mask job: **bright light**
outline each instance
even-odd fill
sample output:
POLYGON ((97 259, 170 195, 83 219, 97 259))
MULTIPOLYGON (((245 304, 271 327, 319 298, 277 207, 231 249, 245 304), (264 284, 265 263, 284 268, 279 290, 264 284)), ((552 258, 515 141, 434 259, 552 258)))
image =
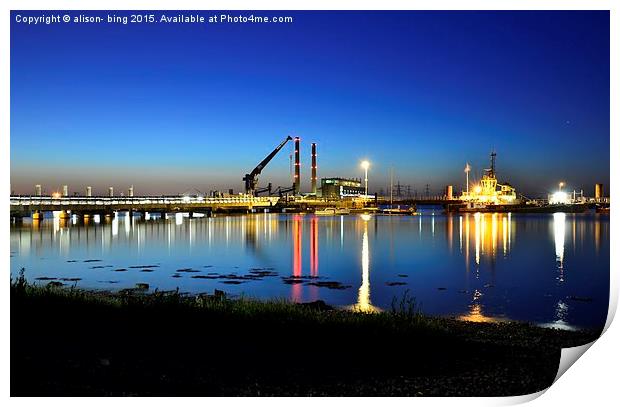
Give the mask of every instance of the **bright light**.
POLYGON ((191 202, 190 201, 191 198, 188 196, 183 196, 182 201, 183 199, 184 204, 185 203, 191 202))
POLYGON ((59 198, 60 198, 60 193, 58 192, 54 192, 52 195, 52 197, 56 199, 59 198))
POLYGON ((480 185, 476 185, 478 186, 475 186, 474 191, 476 194, 480 194, 482 190, 482 187, 480 185))
POLYGON ((365 160, 361 162, 361 167, 366 170, 368 169, 370 165, 369 161, 365 160))
POLYGON ((371 215, 367 214, 361 214, 360 216, 362 220, 367 221, 369 221, 371 219, 371 215))
POLYGON ((569 202, 568 195, 566 192, 558 191, 554 193, 553 193, 550 198, 549 200, 550 204, 566 204, 569 202))

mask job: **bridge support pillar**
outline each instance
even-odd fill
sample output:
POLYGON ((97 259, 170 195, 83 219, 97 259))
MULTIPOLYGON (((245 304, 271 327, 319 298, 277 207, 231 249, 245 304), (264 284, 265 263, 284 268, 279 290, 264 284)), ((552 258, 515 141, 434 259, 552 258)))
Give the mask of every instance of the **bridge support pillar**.
POLYGON ((165 220, 166 218, 166 213, 167 212, 163 211, 161 212, 160 213, 160 219, 165 220))

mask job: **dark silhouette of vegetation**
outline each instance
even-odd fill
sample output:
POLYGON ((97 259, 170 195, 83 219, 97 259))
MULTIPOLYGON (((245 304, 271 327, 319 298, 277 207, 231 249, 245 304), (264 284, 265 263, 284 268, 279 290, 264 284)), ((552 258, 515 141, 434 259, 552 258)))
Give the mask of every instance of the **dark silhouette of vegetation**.
POLYGON ((212 295, 185 296, 177 291, 146 293, 140 290, 127 290, 122 293, 87 292, 76 288, 29 284, 21 273, 11 284, 11 395, 177 395, 181 396, 254 395, 363 395, 367 396, 392 395, 514 395, 534 392, 548 387, 556 375, 561 347, 581 345, 598 337, 599 332, 570 332, 539 328, 519 323, 483 324, 423 316, 414 298, 407 293, 386 312, 372 313, 337 310, 321 302, 296 304, 281 300, 263 302, 246 298, 231 299, 218 290, 212 295))

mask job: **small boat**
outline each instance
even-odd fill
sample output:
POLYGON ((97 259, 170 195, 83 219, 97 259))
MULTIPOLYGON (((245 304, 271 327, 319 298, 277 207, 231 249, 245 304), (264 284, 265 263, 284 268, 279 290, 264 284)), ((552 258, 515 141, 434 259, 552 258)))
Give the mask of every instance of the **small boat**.
POLYGON ((342 215, 349 214, 350 210, 346 208, 322 208, 324 209, 319 209, 315 210, 314 214, 317 215, 325 215, 329 216, 342 215))
POLYGON ((409 206, 405 208, 400 208, 402 207, 398 204, 396 208, 392 207, 383 209, 381 211, 382 214, 397 215, 411 215, 416 214, 416 208, 413 206, 409 206))

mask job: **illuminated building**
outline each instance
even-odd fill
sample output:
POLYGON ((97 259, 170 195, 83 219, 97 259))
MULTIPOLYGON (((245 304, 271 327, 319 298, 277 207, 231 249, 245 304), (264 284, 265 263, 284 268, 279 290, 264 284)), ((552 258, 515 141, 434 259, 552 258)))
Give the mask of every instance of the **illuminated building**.
POLYGON ((516 189, 507 183, 501 184, 497 182, 495 167, 495 162, 496 152, 491 152, 491 168, 485 169, 485 173, 479 183, 474 185, 471 190, 467 185, 467 191, 463 192, 461 196, 461 200, 474 204, 506 205, 519 203, 516 194, 516 189))
POLYGON ((321 188, 322 196, 328 198, 358 197, 364 195, 365 189, 361 181, 362 180, 336 177, 334 178, 321 178, 321 188))

